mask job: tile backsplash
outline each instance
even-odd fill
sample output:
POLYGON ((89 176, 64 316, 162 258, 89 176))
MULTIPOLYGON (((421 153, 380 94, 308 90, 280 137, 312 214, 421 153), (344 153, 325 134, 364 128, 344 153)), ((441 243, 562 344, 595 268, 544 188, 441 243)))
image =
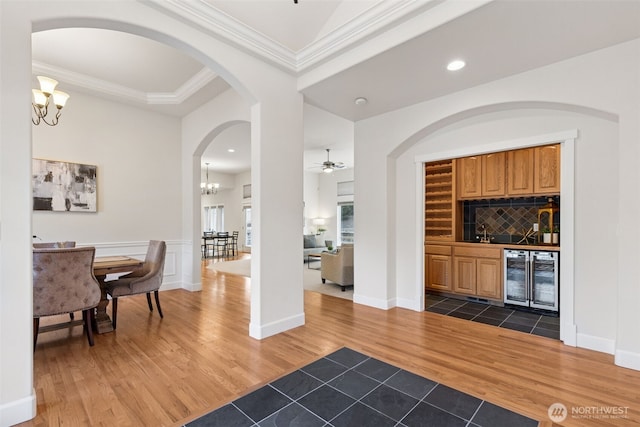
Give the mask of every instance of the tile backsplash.
MULTIPOLYGON (((537 220, 537 209, 546 205, 549 197, 534 197, 465 201, 463 205, 464 218, 463 237, 465 241, 473 241, 483 234, 482 225, 486 225, 487 233, 498 243, 518 243, 537 220)), ((554 201, 560 208, 560 196, 555 196, 554 201)), ((554 220, 554 224, 560 225, 559 212, 554 220)))

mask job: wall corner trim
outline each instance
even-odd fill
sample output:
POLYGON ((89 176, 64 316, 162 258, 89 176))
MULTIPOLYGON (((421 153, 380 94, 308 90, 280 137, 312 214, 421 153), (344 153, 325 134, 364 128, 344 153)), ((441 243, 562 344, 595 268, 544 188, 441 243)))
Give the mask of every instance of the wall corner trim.
POLYGON ((32 419, 36 416, 37 410, 36 394, 35 389, 32 389, 31 395, 27 396, 23 398, 0 405, 0 426, 9 426, 18 424, 32 419))
POLYGON ((636 353, 628 351, 622 350, 616 350, 615 353, 614 363, 618 366, 639 371, 640 371, 640 353, 636 353))
POLYGON ((295 315, 262 325, 250 321, 249 330, 249 335, 253 338, 260 340, 297 327, 305 325, 305 313, 300 313, 295 315))

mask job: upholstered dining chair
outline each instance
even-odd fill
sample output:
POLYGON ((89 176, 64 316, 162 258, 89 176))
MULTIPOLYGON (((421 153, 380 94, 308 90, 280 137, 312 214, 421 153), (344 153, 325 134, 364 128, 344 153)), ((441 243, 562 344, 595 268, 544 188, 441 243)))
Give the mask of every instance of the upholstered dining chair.
MULTIPOLYGON (((76 241, 63 241, 61 242, 47 242, 33 243, 33 248, 72 248, 76 247, 76 241)), ((72 321, 75 317, 73 312, 69 312, 69 316, 72 321)))
POLYGON ((33 248, 33 317, 34 351, 39 331, 44 332, 63 328, 83 323, 90 346, 94 345, 91 321, 93 317, 93 310, 99 303, 101 296, 100 286, 93 273, 93 265, 95 253, 95 247, 84 247, 80 248, 33 248), (40 327, 40 318, 43 317, 75 312, 82 311, 83 320, 65 322, 57 324, 40 327))
POLYGON ((154 292, 155 300, 159 315, 163 319, 163 315, 159 299, 159 289, 162 283, 166 252, 166 242, 162 241, 150 240, 144 263, 140 268, 115 280, 106 282, 107 288, 107 293, 112 299, 112 321, 113 329, 116 330, 117 318, 118 298, 125 296, 135 295, 145 293, 147 297, 149 309, 152 313, 153 309, 151 298, 151 292, 154 292))
POLYGON ((75 241, 64 241, 62 242, 49 242, 33 243, 33 248, 73 248, 77 245, 75 241))

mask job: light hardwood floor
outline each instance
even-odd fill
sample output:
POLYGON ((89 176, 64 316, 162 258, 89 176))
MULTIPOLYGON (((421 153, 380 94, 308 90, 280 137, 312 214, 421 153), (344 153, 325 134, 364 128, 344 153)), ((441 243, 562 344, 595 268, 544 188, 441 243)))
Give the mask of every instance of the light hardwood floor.
POLYGON ((161 320, 156 312, 149 314, 144 295, 120 299, 117 332, 95 336, 95 347, 89 347, 80 327, 40 335, 34 355, 35 384, 38 416, 22 426, 178 426, 339 348, 346 346, 541 421, 541 425, 551 425, 546 411, 551 403, 560 402, 569 407, 629 407, 625 419, 577 419, 570 416, 562 425, 581 426, 619 426, 640 424, 640 372, 616 367, 610 355, 564 346, 559 341, 431 313, 401 309, 379 310, 345 300, 310 292, 305 293, 306 325, 260 341, 248 337, 250 284, 248 278, 211 272, 203 264, 203 291, 194 293, 182 290, 161 292, 161 301, 165 317, 161 320))

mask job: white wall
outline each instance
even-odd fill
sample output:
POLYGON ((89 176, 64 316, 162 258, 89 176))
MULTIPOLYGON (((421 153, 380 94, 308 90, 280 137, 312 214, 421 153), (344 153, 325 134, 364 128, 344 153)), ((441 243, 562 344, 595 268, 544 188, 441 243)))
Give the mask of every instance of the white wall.
POLYGON ((316 226, 313 223, 313 219, 320 217, 318 205, 319 201, 319 177, 317 173, 305 171, 304 174, 303 193, 304 207, 304 215, 303 234, 314 234, 316 230, 316 226))
POLYGON ((125 242, 154 239, 161 240, 177 240, 181 238, 181 206, 174 201, 180 200, 180 155, 181 131, 179 119, 146 111, 71 91, 71 98, 61 117, 59 125, 55 127, 41 125, 33 127, 33 157, 97 165, 97 213, 71 212, 49 212, 37 211, 33 213, 33 233, 45 241, 75 240, 79 242, 90 243, 125 242))
POLYGON ((463 156, 483 149, 483 144, 534 136, 553 130, 577 129, 575 177, 575 320, 579 346, 615 353, 617 364, 640 370, 640 337, 632 332, 633 325, 640 324, 637 303, 640 299, 639 279, 634 267, 640 259, 640 251, 636 243, 640 234, 635 222, 640 212, 638 161, 640 102, 640 40, 616 46, 356 123, 355 216, 358 249, 355 253, 355 301, 383 307, 395 306, 399 300, 408 305, 419 299, 420 288, 415 285, 423 262, 420 244, 423 229, 415 219, 421 191, 417 189, 415 158, 417 154, 458 153, 463 156), (594 237, 593 225, 601 223, 606 217, 609 235, 594 237), (525 111, 527 107, 544 108, 544 111, 525 111))

